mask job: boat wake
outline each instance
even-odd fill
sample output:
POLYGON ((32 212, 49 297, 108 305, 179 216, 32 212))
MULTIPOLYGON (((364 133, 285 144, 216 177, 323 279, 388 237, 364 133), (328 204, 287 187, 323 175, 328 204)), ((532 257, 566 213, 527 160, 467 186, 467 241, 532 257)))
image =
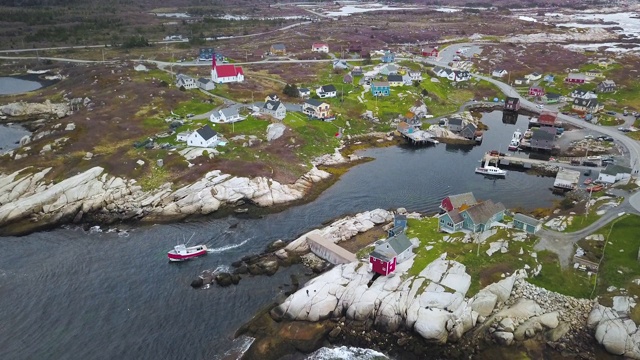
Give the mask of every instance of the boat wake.
POLYGON ((249 348, 252 344, 254 342, 255 338, 250 337, 243 335, 233 340, 233 344, 231 349, 225 352, 224 354, 216 356, 214 359, 217 360, 236 360, 241 359, 244 354, 249 348))
POLYGON ((251 238, 249 238, 245 240, 238 244, 229 245, 217 248, 209 249, 207 249, 207 252, 210 253, 219 253, 236 248, 240 247, 246 244, 251 238))
POLYGON ((382 353, 369 349, 353 347, 342 346, 335 348, 322 348, 309 355, 305 360, 377 360, 388 360, 389 358, 382 353))

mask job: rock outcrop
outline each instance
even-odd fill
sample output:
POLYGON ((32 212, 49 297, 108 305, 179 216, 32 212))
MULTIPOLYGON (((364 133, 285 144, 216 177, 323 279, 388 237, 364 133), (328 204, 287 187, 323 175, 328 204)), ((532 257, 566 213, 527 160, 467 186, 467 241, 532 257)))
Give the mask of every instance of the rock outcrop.
POLYGON ((538 336, 549 344, 574 353, 583 351, 578 339, 586 337, 586 315, 592 307, 590 300, 581 300, 548 291, 532 285, 525 280, 526 272, 522 270, 482 289, 472 298, 465 297, 471 282, 464 265, 447 259, 444 255, 429 264, 417 276, 409 276, 408 271, 413 265, 413 258, 398 264, 394 275, 375 277, 364 263, 353 263, 336 266, 328 272, 310 281, 270 312, 274 319, 313 321, 339 318, 345 315, 348 320, 372 325, 378 331, 392 333, 402 329, 408 329, 428 340, 442 343, 461 339, 464 333, 475 327, 476 335, 483 335, 499 344, 508 345, 538 336))
POLYGON ((24 170, 6 175, 0 175, 0 227, 19 221, 27 220, 34 223, 49 225, 73 219, 80 222, 84 216, 92 214, 108 219, 120 220, 134 218, 164 219, 179 218, 191 215, 212 213, 225 204, 234 204, 240 200, 252 202, 259 206, 265 207, 301 199, 313 184, 327 178, 331 175, 314 167, 293 184, 282 184, 274 180, 262 177, 252 178, 236 177, 216 171, 209 172, 201 180, 173 191, 170 182, 152 191, 145 191, 133 181, 107 175, 102 167, 94 167, 82 173, 55 184, 46 183, 42 180, 51 169, 45 169, 35 174, 19 177, 24 170))
POLYGON ((587 322, 589 327, 595 330, 595 338, 610 354, 620 355, 630 359, 640 359, 640 333, 636 324, 630 317, 630 311, 636 304, 633 298, 626 296, 615 296, 613 299, 613 307, 607 307, 597 304, 590 313, 587 322))
POLYGON ((18 102, 0 106, 0 115, 11 117, 25 117, 48 116, 53 116, 60 118, 67 116, 71 111, 70 105, 65 103, 51 103, 48 99, 43 103, 34 103, 18 102))
POLYGON ((309 247, 307 243, 307 236, 312 233, 316 233, 336 243, 349 239, 358 234, 372 229, 374 226, 390 222, 393 218, 393 213, 383 209, 375 209, 375 210, 359 213, 354 216, 348 216, 335 221, 328 226, 321 229, 313 230, 301 236, 287 245, 285 248, 288 251, 296 253, 305 253, 309 251, 309 247))

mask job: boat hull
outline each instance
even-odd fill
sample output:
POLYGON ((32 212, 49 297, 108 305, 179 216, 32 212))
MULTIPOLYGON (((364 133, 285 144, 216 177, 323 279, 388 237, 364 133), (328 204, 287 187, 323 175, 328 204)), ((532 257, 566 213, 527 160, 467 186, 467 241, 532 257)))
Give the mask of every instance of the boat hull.
POLYGON ((173 249, 175 250, 171 250, 167 253, 168 259, 172 262, 178 262, 185 261, 190 259, 199 257, 207 254, 207 247, 203 245, 198 245, 200 246, 196 246, 189 248, 184 248, 184 247, 179 250, 173 249))
POLYGON ((506 171, 494 172, 496 171, 489 171, 485 168, 482 168, 480 167, 475 169, 475 173, 489 176, 498 177, 505 177, 506 175, 506 171))

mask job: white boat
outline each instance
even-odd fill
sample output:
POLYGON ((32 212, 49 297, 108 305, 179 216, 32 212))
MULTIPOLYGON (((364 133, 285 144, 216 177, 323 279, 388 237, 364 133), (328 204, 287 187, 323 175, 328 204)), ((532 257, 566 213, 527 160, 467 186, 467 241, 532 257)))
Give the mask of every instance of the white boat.
POLYGON ((523 136, 519 129, 517 129, 513 134, 509 145, 508 148, 509 151, 515 151, 519 149, 521 142, 521 140, 523 136))
POLYGON ((486 161, 481 167, 476 167, 475 172, 476 173, 484 175, 499 177, 505 177, 507 173, 507 171, 499 168, 495 166, 488 165, 486 161))

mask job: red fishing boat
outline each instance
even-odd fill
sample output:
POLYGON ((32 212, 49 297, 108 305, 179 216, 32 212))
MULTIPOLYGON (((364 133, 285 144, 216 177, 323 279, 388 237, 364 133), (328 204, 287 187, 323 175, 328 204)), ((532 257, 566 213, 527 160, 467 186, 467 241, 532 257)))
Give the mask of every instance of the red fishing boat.
POLYGON ((207 249, 206 245, 199 245, 188 247, 184 244, 179 244, 174 247, 174 249, 169 251, 167 255, 170 261, 175 262, 188 260, 192 258, 198 257, 207 254, 207 249))
POLYGON ((587 191, 592 192, 596 192, 601 191, 604 187, 601 185, 592 185, 594 186, 587 187, 587 191))
POLYGON ((588 179, 585 179, 584 184, 585 185, 589 185, 594 181, 590 178, 586 178, 588 179))

